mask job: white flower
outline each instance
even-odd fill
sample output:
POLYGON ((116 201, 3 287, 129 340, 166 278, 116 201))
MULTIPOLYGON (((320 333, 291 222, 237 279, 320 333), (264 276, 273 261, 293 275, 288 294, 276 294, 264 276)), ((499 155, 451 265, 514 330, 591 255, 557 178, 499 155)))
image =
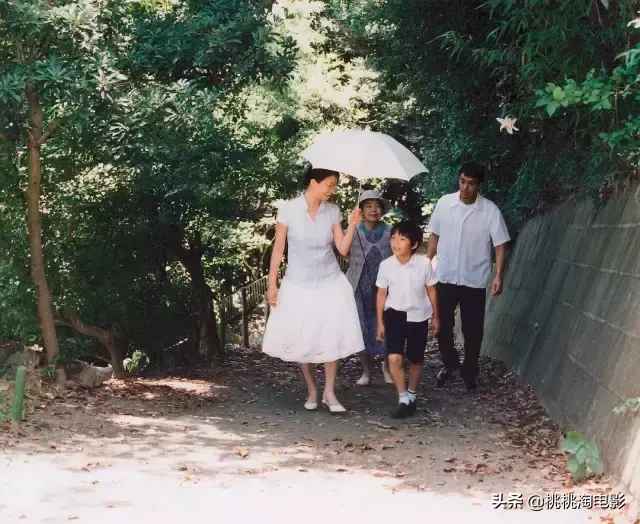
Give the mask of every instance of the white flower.
POLYGON ((628 23, 628 27, 630 27, 632 26, 637 29, 640 29, 640 18, 635 18, 637 19, 632 20, 628 23))
POLYGON ((513 131, 518 131, 519 129, 515 127, 515 122, 516 124, 517 119, 513 119, 509 117, 505 117, 507 118, 497 118, 496 120, 501 124, 500 131, 504 129, 506 129, 509 134, 513 134, 513 131))

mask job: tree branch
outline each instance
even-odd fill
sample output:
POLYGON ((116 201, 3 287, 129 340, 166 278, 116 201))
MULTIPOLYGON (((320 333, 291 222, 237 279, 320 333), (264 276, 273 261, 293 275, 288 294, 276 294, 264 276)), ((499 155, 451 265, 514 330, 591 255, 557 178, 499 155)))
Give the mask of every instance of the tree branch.
POLYGON ((60 118, 56 118, 51 122, 42 135, 40 139, 40 145, 44 144, 46 141, 51 135, 55 130, 60 123, 61 119, 60 118))
POLYGON ((55 318, 55 325, 71 327, 83 335, 97 339, 108 351, 111 358, 111 362, 116 378, 122 378, 125 374, 122 362, 122 353, 120 348, 114 338, 112 332, 106 329, 96 326, 85 324, 81 319, 78 311, 72 311, 67 314, 68 320, 59 316, 55 318))
POLYGON ((70 323, 65 320, 64 318, 56 316, 55 318, 54 316, 54 321, 57 326, 69 327, 73 327, 70 323))

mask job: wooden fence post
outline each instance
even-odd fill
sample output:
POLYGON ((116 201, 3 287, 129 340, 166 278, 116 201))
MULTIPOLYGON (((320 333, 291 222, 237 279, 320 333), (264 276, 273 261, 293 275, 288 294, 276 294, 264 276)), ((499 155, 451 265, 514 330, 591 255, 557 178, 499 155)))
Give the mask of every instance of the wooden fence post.
POLYGON ((242 307, 242 326, 243 344, 245 348, 249 348, 249 310, 247 300, 247 296, 246 289, 244 286, 241 291, 242 307))
POLYGON ((26 368, 25 366, 19 366, 17 369, 15 386, 14 397, 11 409, 11 416, 12 428, 15 430, 19 429, 20 422, 22 417, 25 388, 26 368))

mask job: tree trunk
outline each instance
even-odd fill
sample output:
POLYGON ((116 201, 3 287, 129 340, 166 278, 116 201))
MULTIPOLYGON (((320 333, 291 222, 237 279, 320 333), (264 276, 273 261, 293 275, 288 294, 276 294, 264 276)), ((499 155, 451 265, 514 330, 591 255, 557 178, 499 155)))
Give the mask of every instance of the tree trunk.
POLYGON ((174 228, 166 230, 163 238, 167 250, 172 253, 188 272, 191 278, 196 297, 198 314, 197 319, 199 334, 199 354, 206 358, 212 358, 217 354, 222 361, 223 354, 218 333, 215 311, 213 305, 213 293, 205 278, 202 263, 202 257, 204 252, 199 239, 189 243, 189 249, 183 245, 183 236, 174 228))
MULTIPOLYGON (((41 147, 48 134, 42 132, 43 114, 39 99, 30 86, 26 91, 31 113, 31 118, 27 148, 28 183, 27 190, 27 224, 29 237, 31 278, 35 288, 40 328, 43 336, 47 365, 56 366, 59 348, 52 309, 50 291, 45 272, 45 264, 41 232, 40 198, 41 188, 41 147)), ((58 378, 61 383, 66 382, 63 366, 58 366, 58 378)))
POLYGON ((181 261, 191 278, 196 297, 198 312, 197 320, 199 329, 199 352, 201 356, 208 358, 213 358, 217 353, 222 359, 222 352, 218 335, 216 318, 212 300, 213 294, 204 277, 201 255, 184 251, 189 254, 185 259, 181 261))
POLYGON ((114 335, 111 331, 97 326, 85 324, 81 319, 77 312, 72 312, 67 315, 69 320, 60 319, 56 319, 57 325, 63 325, 70 326, 83 335, 91 337, 99 341, 109 352, 114 377, 120 379, 125 378, 126 374, 123 363, 123 352, 118 344, 114 335))

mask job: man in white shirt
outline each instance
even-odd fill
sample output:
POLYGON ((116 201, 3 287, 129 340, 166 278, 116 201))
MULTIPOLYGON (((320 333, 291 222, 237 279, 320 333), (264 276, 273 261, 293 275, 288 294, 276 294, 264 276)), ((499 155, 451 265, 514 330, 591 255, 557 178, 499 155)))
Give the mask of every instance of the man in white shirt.
POLYGON ((460 367, 460 374, 469 389, 475 389, 478 370, 478 361, 484 333, 484 324, 486 289, 491 273, 491 248, 494 247, 496 256, 496 275, 491 285, 492 295, 498 295, 502 292, 507 243, 510 239, 502 214, 494 203, 480 195, 479 190, 485 178, 484 169, 475 163, 463 164, 459 171, 459 191, 442 197, 436 205, 429 224, 430 234, 427 250, 427 257, 432 260, 437 252, 438 260, 436 274, 438 281, 437 287, 441 326, 438 337, 439 347, 444 366, 438 375, 438 387, 443 386, 460 367), (453 333, 455 310, 459 303, 460 308, 465 357, 462 367, 455 347, 453 333))

